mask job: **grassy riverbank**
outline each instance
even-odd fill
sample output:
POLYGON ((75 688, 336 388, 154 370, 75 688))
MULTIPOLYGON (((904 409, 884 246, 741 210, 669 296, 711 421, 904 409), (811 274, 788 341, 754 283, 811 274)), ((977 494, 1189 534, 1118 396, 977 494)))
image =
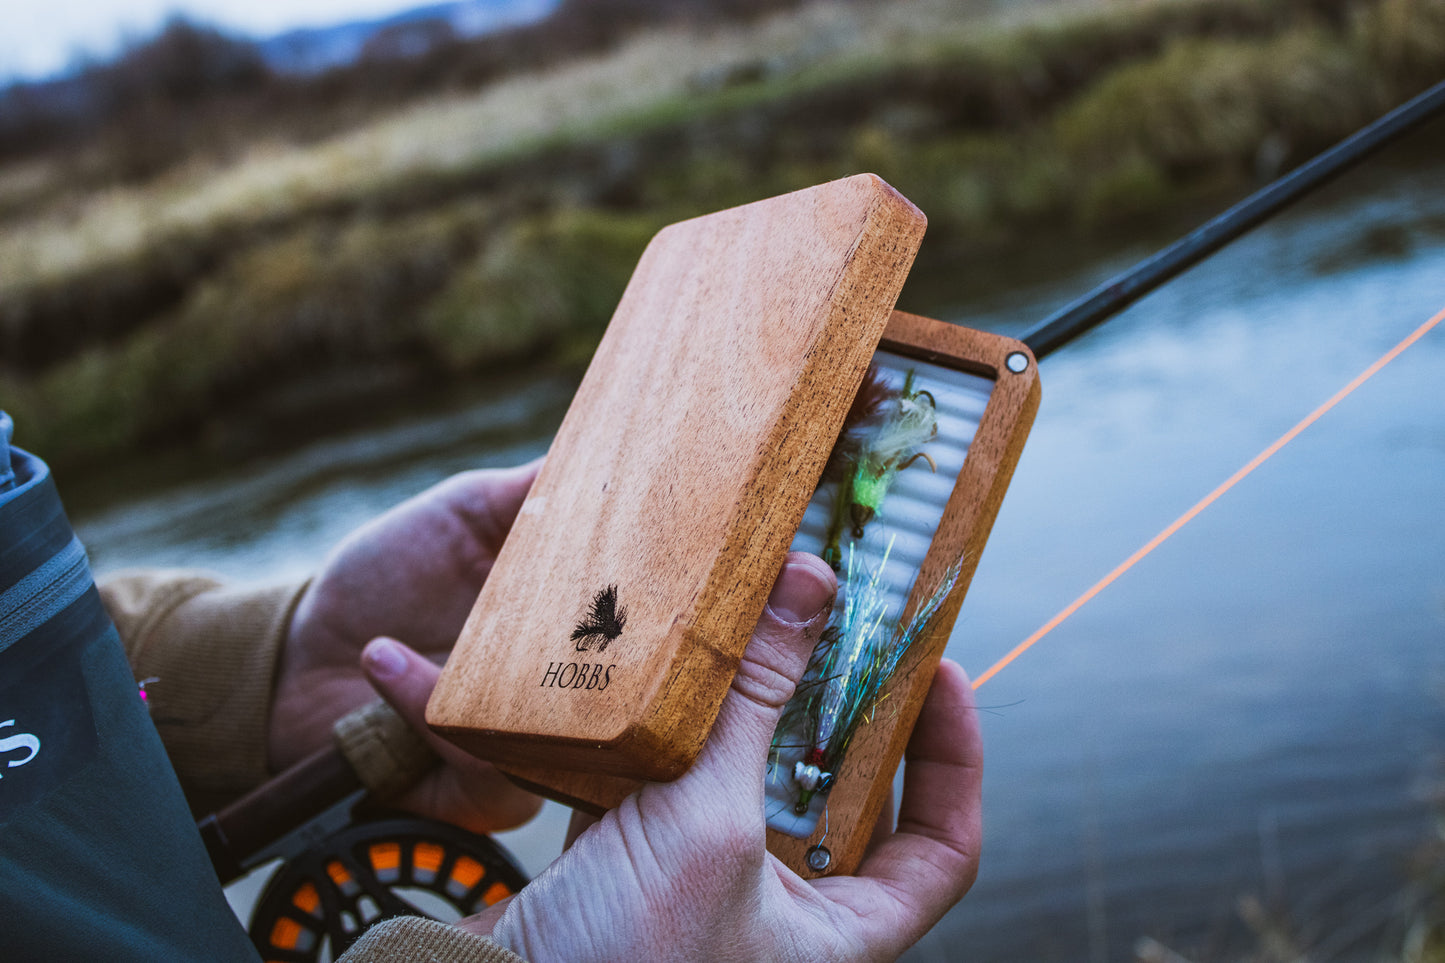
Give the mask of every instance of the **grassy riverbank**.
POLYGON ((1199 197, 1228 199, 1337 139, 1445 74, 1445 0, 1037 0, 995 15, 983 0, 904 0, 884 5, 823 3, 740 24, 662 27, 536 74, 504 77, 471 92, 435 95, 310 143, 268 139, 260 121, 250 150, 163 168, 143 180, 89 191, 72 185, 59 158, 31 158, 0 170, 0 401, 16 415, 22 442, 63 463, 84 464, 138 443, 228 445, 237 424, 290 422, 363 404, 374 410, 407 391, 524 363, 575 363, 587 357, 650 233, 669 221, 868 169, 888 179, 930 215, 929 248, 981 260, 1006 257, 1044 229, 1089 239, 1162 216, 1199 197))

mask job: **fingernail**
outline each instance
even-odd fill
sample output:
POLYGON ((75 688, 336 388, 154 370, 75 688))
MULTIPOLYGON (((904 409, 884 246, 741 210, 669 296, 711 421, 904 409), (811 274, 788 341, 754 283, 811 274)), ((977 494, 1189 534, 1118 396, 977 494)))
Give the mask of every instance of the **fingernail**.
POLYGON ((830 606, 836 592, 836 584, 830 573, 823 572, 824 563, 819 560, 817 567, 806 561, 790 561, 786 563, 768 601, 768 606, 777 617, 785 621, 796 623, 810 622, 830 606))
POLYGON ((404 675, 408 661, 399 644, 388 638, 379 638, 371 642, 366 648, 364 654, 369 671, 374 676, 381 679, 394 679, 404 675))

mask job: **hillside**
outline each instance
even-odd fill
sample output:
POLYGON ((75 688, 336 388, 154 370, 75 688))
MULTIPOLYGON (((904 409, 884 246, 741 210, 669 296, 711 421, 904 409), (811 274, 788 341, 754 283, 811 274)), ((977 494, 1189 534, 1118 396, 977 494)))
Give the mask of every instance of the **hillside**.
POLYGON ((1089 236, 1155 217, 1199 195, 1227 198, 1314 152, 1445 75, 1445 0, 1037 0, 998 11, 987 0, 900 0, 887 4, 837 3, 755 5, 739 17, 637 22, 631 32, 607 31, 534 69, 514 63, 484 82, 423 84, 360 108, 340 94, 333 109, 279 110, 270 124, 262 100, 229 118, 215 104, 154 119, 157 130, 181 130, 174 153, 117 175, 115 137, 146 137, 146 126, 112 127, 49 151, 12 153, 0 172, 0 401, 15 414, 21 442, 63 463, 86 464, 134 445, 228 444, 236 424, 302 421, 315 412, 386 404, 415 391, 526 363, 574 363, 587 357, 643 244, 665 222, 863 170, 879 172, 930 215, 929 247, 982 259, 1007 256, 1039 229, 1089 236), (208 150, 205 123, 226 129, 208 150))

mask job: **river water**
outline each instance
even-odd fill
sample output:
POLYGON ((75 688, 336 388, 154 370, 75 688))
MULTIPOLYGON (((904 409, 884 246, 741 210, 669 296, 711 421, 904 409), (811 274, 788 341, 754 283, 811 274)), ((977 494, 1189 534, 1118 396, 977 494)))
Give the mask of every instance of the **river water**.
MULTIPOLYGON (((1400 942, 1415 910, 1405 863, 1431 834, 1432 794, 1445 769, 1445 332, 1437 328, 980 691, 987 751, 985 856, 976 888, 909 956, 921 960, 1130 960, 1145 936, 1197 960, 1230 958, 1258 944, 1247 918, 1283 924, 1315 961, 1365 959, 1400 942)), ((1044 403, 950 644, 950 654, 976 676, 1445 304, 1445 169, 1375 166, 1244 239, 1041 365, 1044 403)), ((543 453, 576 385, 555 376, 487 386, 440 412, 408 415, 199 478, 145 485, 122 498, 85 496, 71 510, 99 572, 135 565, 202 566, 242 579, 301 576, 351 527, 459 468, 515 463, 543 453)), ((1035 275, 934 313, 983 328, 1017 334, 1060 303, 1149 252, 1142 244, 1058 271, 1043 257, 1035 275)), ((557 853, 564 816, 558 807, 504 841, 534 873, 557 853)), ((927 279, 932 291, 953 283, 943 274, 927 279)))

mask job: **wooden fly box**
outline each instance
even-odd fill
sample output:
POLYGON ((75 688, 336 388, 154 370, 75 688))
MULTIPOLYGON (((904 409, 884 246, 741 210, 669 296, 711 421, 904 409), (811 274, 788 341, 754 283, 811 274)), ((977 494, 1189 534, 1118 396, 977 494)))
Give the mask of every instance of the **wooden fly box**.
MULTIPOLYGON (((880 625, 909 639, 865 721, 825 745, 806 706, 776 738, 766 790, 770 848, 802 875, 847 872, 857 866, 1037 407, 1039 392, 1033 359, 1018 342, 891 311, 924 231, 923 215, 881 180, 863 175, 670 226, 652 240, 636 271, 428 706, 430 725, 546 795, 595 811, 612 807, 643 780, 670 780, 686 770, 705 740, 788 548, 824 553, 839 571, 840 601, 833 622, 847 624, 846 599, 869 597, 880 625), (881 483, 858 458, 843 498, 837 455, 857 433, 858 403, 871 392, 917 436, 890 455, 881 483)), ((812 665, 802 687, 816 709, 831 669, 812 665)), ((892 445, 890 415, 859 421, 892 445)))
POLYGON ((496 762, 548 765, 648 779, 671 779, 685 771, 704 741, 921 241, 926 220, 914 206, 876 177, 863 175, 669 226, 653 238, 638 265, 428 706, 428 723, 464 748, 496 762))

